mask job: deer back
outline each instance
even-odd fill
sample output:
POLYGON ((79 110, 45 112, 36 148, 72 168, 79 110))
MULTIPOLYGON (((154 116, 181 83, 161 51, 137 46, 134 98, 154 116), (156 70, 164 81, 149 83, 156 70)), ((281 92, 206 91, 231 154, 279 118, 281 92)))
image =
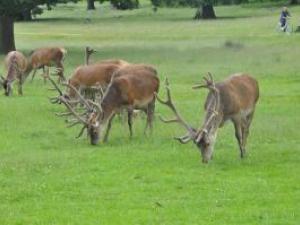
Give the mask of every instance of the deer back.
POLYGON ((130 105, 134 107, 140 108, 144 107, 152 101, 153 101, 155 92, 158 92, 159 86, 159 79, 157 76, 156 70, 151 66, 139 65, 129 65, 117 71, 112 82, 108 88, 106 94, 103 99, 103 104, 111 104, 108 102, 117 102, 122 105, 130 105))
POLYGON ((27 65, 28 63, 26 58, 21 52, 17 51, 10 51, 5 58, 5 66, 8 72, 7 77, 7 78, 11 77, 12 79, 15 78, 15 72, 16 74, 15 68, 13 64, 16 63, 16 65, 19 71, 21 72, 25 72, 27 68, 27 65))
POLYGON ((36 68, 40 67, 44 65, 47 66, 51 66, 55 63, 60 62, 64 59, 66 52, 67 51, 63 48, 54 47, 52 48, 41 48, 34 50, 30 57, 31 61, 32 67, 36 68))
MULTIPOLYGON (((120 68, 118 65, 106 63, 107 64, 94 64, 81 66, 77 68, 69 80, 69 83, 77 89, 82 88, 86 88, 99 85, 103 88, 106 88, 109 83, 111 80, 112 75, 120 68)), ((72 90, 69 90, 69 93, 70 97, 74 97, 75 95, 72 90)))
POLYGON ((8 69, 14 59, 14 56, 16 61, 18 67, 19 67, 20 70, 25 71, 27 66, 27 62, 28 63, 26 58, 21 52, 17 51, 12 51, 8 53, 5 59, 5 65, 7 69, 8 69))
MULTIPOLYGON (((243 111, 249 110, 253 110, 257 101, 259 97, 259 91, 258 84, 256 80, 250 76, 246 74, 236 74, 231 76, 227 79, 222 82, 216 83, 216 86, 219 91, 220 101, 220 112, 223 116, 225 120, 243 111)), ((209 110, 211 103, 215 99, 212 92, 210 92, 207 97, 205 105, 205 110, 209 110)))
POLYGON ((121 67, 129 65, 129 63, 127 61, 119 59, 108 59, 106 60, 102 60, 95 63, 96 64, 113 64, 117 65, 121 67))

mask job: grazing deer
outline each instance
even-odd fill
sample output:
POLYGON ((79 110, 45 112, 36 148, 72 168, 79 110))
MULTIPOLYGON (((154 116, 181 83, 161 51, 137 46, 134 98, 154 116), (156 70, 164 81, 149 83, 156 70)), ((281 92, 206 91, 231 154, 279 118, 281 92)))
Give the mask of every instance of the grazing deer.
POLYGON ((37 69, 43 68, 44 75, 44 79, 45 81, 48 76, 49 78, 49 67, 53 67, 54 65, 57 69, 59 78, 59 81, 65 81, 65 78, 63 74, 64 68, 63 63, 65 56, 67 52, 64 48, 52 47, 48 47, 50 48, 40 48, 33 51, 29 57, 29 65, 34 72, 33 71, 31 82, 34 79, 37 69), (47 72, 45 75, 45 66, 47 66, 47 72))
POLYGON ((111 79, 111 81, 105 92, 103 97, 100 103, 85 99, 76 88, 69 84, 66 85, 72 89, 78 96, 81 102, 86 107, 86 112, 81 115, 75 111, 70 102, 62 93, 56 84, 51 80, 54 86, 60 93, 59 101, 66 105, 70 112, 76 119, 74 124, 83 123, 84 126, 77 137, 81 136, 85 129, 87 129, 91 142, 94 145, 98 143, 103 126, 108 123, 104 138, 104 142, 107 141, 112 121, 116 113, 125 108, 128 110, 128 123, 130 132, 130 136, 132 136, 132 115, 134 109, 140 109, 147 112, 147 122, 145 130, 145 133, 148 127, 151 131, 155 106, 155 98, 154 93, 157 93, 159 88, 159 79, 156 71, 153 67, 144 65, 129 65, 117 71, 111 79))
MULTIPOLYGON (((118 70, 121 68, 119 65, 111 63, 101 63, 103 64, 98 63, 100 64, 95 64, 80 66, 77 68, 69 80, 68 83, 72 86, 78 91, 81 92, 94 87, 95 88, 99 88, 103 90, 105 90, 111 80, 112 75, 118 70)), ((68 97, 72 100, 77 100, 78 98, 77 94, 76 93, 73 88, 68 88, 67 93, 68 97)))
POLYGON ((173 103, 171 97, 170 89, 167 80, 166 81, 167 100, 163 101, 156 95, 158 101, 167 106, 175 113, 175 119, 169 120, 162 119, 165 123, 177 122, 183 126, 187 130, 187 134, 181 137, 174 138, 184 144, 192 140, 197 146, 201 150, 202 160, 205 164, 212 158, 214 145, 218 128, 223 126, 224 122, 230 119, 233 123, 235 128, 235 135, 239 145, 241 158, 243 158, 246 152, 245 148, 251 122, 255 111, 255 107, 259 97, 259 91, 258 82, 250 76, 245 74, 236 74, 221 82, 215 83, 211 75, 209 73, 209 78, 204 78, 206 84, 194 86, 193 89, 201 88, 205 88, 209 89, 209 93, 206 99, 205 106, 206 115, 205 116, 203 125, 197 129, 192 127, 181 117, 173 103))
POLYGON ((1 80, 0 82, 2 85, 5 91, 5 95, 7 96, 11 95, 12 89, 12 84, 16 79, 18 82, 18 94, 22 95, 23 93, 22 89, 22 85, 27 76, 30 72, 28 69, 28 62, 26 58, 21 52, 17 51, 12 51, 7 54, 7 55, 5 59, 5 66, 7 70, 7 74, 6 78, 5 78, 1 76, 1 80))

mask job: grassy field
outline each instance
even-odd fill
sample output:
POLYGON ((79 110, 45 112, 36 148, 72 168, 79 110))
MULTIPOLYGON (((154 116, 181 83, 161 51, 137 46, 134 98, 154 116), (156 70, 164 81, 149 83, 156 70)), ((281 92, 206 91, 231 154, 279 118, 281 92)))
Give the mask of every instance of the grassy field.
MULTIPOLYGON (((207 165, 201 163, 200 153, 193 144, 181 145, 172 140, 172 136, 184 134, 184 130, 176 125, 165 125, 156 119, 154 133, 150 138, 143 135, 144 120, 138 118, 134 123, 134 136, 130 141, 127 126, 116 120, 113 126, 109 143, 91 146, 86 138, 75 139, 79 128, 67 129, 62 119, 55 117, 54 112, 63 111, 63 106, 49 104, 48 97, 54 95, 39 76, 33 83, 25 82, 24 96, 17 96, 16 87, 13 97, 0 96, 0 224, 5 225, 122 225, 190 225, 197 224, 214 225, 218 224, 235 225, 300 225, 300 177, 300 142, 299 137, 300 89, 300 35, 296 33, 289 35, 275 33, 280 8, 221 7, 215 8, 219 19, 211 21, 192 21, 194 9, 160 9, 155 14, 147 4, 140 9, 126 12, 113 11, 107 5, 88 15, 83 5, 72 5, 62 6, 44 14, 33 23, 17 23, 15 28, 17 48, 27 53, 35 48, 43 46, 63 46, 69 51, 65 62, 67 75, 70 76, 75 67, 83 63, 83 51, 86 44, 99 50, 92 59, 120 58, 137 63, 142 62, 156 65, 162 81, 168 75, 177 106, 188 121, 195 126, 202 120, 204 99, 207 92, 203 90, 197 92, 190 89, 193 84, 199 82, 208 70, 220 81, 230 74, 242 71, 250 73, 259 81, 261 95, 257 108, 248 143, 248 157, 240 160, 232 124, 228 124, 219 131, 213 160, 207 165), (85 22, 87 17, 91 18, 91 23, 85 22)), ((293 17, 291 22, 295 28, 299 22, 300 7, 295 7, 291 9, 293 17)), ((171 115, 168 110, 157 104, 157 114, 171 115)), ((162 87, 160 95, 165 95, 162 87)), ((0 61, 3 69, 2 55, 0 61)))

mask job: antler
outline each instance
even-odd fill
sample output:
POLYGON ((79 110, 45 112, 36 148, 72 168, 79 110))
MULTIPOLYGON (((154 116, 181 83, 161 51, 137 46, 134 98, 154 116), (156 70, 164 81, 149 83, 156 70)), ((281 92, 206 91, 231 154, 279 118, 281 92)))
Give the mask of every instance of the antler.
POLYGON ((207 77, 204 76, 203 78, 204 80, 204 84, 196 85, 192 87, 193 89, 206 88, 207 88, 211 90, 215 90, 215 82, 214 82, 212 74, 209 71, 207 74, 207 77))
POLYGON ((210 116, 206 119, 205 123, 197 130, 197 135, 196 142, 199 142, 203 135, 203 133, 208 132, 207 129, 208 126, 213 119, 218 115, 218 111, 220 103, 220 100, 219 91, 216 87, 213 78, 212 74, 208 72, 207 77, 203 77, 205 84, 200 85, 196 85, 191 88, 195 89, 202 88, 206 88, 210 90, 213 94, 215 97, 215 102, 214 106, 212 110, 210 110, 211 112, 210 116))
POLYGON ((89 47, 86 47, 85 52, 86 56, 85 54, 86 59, 85 57, 86 63, 85 61, 86 65, 89 65, 89 61, 90 55, 91 55, 97 51, 89 47))
POLYGON ((186 143, 193 139, 195 135, 195 131, 181 116, 177 110, 175 106, 172 101, 169 85, 169 83, 167 77, 165 81, 165 85, 167 96, 167 100, 162 100, 155 92, 156 99, 162 104, 167 106, 172 110, 175 115, 175 118, 167 120, 161 117, 160 118, 163 122, 168 123, 176 122, 180 124, 184 127, 185 127, 188 132, 187 134, 181 137, 174 138, 182 143, 186 143))

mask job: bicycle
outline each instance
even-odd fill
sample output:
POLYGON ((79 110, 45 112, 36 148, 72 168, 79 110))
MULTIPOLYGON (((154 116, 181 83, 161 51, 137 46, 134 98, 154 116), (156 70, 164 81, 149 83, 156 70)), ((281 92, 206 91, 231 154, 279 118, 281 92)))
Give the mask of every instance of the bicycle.
POLYGON ((293 32, 293 28, 290 24, 289 22, 290 18, 291 17, 286 17, 286 21, 285 26, 281 26, 281 22, 279 21, 276 28, 276 31, 281 33, 282 32, 286 33, 287 34, 291 34, 293 32))

